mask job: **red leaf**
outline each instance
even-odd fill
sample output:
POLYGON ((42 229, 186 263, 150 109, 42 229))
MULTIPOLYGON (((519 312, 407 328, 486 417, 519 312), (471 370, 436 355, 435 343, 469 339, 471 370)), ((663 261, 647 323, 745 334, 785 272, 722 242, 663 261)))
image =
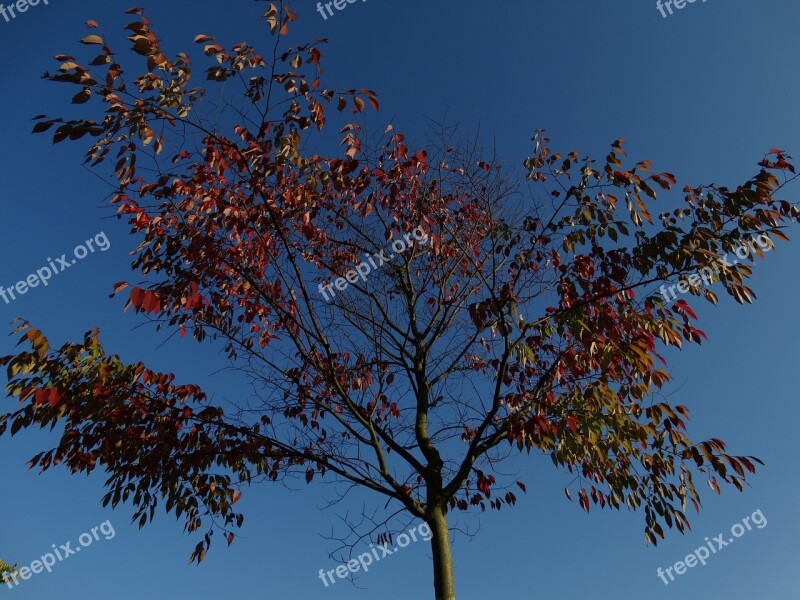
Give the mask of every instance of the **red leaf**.
POLYGON ((588 513, 590 509, 590 506, 588 496, 585 490, 581 489, 579 493, 579 502, 581 507, 588 513))
POLYGON ((51 388, 49 392, 48 401, 51 407, 53 408, 59 404, 62 398, 61 392, 56 388, 51 388))
POLYGON ((614 176, 618 181, 623 182, 629 182, 630 178, 629 174, 621 171, 614 171, 614 176))
POLYGON ((697 316, 694 312, 684 300, 681 299, 676 302, 676 307, 677 305, 676 311, 683 314, 684 313, 693 319, 697 321, 697 316))
POLYGON ((368 95, 368 98, 370 103, 374 109, 375 111, 379 111, 379 103, 376 97, 372 95, 368 95))
POLYGON ((131 290, 129 298, 129 303, 133 306, 134 310, 139 311, 142 305, 144 294, 144 290, 136 287, 131 290))
POLYGON ((38 407, 48 400, 48 390, 39 388, 41 389, 37 389, 34 395, 34 404, 38 407))
POLYGON ((136 287, 131 290, 130 297, 130 303, 138 313, 138 311, 149 313, 158 313, 161 309, 161 301, 156 293, 136 287))

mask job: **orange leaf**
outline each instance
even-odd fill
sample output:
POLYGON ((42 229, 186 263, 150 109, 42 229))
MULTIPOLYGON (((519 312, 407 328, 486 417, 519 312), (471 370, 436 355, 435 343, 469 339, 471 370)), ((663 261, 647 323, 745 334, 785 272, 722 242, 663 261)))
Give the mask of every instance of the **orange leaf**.
POLYGON ((79 42, 86 45, 101 45, 104 43, 102 37, 92 34, 84 37, 79 42))

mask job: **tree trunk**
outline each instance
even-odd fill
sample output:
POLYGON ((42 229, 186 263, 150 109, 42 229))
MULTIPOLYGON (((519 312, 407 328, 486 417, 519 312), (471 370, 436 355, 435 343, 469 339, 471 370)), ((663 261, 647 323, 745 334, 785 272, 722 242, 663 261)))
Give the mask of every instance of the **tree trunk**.
POLYGON ((449 533, 447 518, 443 507, 434 507, 431 511, 428 521, 432 531, 433 536, 431 540, 434 567, 435 600, 455 600, 455 585, 449 533))

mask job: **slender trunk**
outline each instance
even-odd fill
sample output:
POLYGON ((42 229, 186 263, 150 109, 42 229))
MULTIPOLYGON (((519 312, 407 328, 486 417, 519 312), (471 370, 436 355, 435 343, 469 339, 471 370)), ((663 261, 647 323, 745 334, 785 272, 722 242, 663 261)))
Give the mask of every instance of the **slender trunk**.
POLYGON ((434 569, 435 600, 455 600, 455 585, 449 533, 446 513, 442 507, 433 507, 430 512, 428 520, 433 535, 431 539, 434 569))

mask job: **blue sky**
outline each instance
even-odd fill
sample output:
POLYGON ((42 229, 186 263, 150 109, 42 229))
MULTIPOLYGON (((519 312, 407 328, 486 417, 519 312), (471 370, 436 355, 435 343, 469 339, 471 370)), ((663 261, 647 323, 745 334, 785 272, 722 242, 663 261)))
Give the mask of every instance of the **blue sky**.
MULTIPOLYGON (((611 140, 625 136, 631 156, 650 159, 683 182, 736 184, 753 174, 764 151, 777 146, 800 155, 800 82, 793 71, 800 53, 796 32, 800 4, 790 1, 711 0, 690 4, 664 20, 651 0, 562 0, 558 2, 447 0, 366 0, 323 20, 311 2, 296 4, 298 38, 330 38, 324 57, 329 82, 336 87, 367 87, 379 92, 382 119, 411 134, 425 133, 425 118, 438 118, 449 111, 495 146, 508 165, 522 164, 533 130, 545 127, 557 148, 603 156, 611 140)), ((644 546, 642 513, 592 511, 588 516, 562 497, 567 478, 545 458, 518 464, 529 491, 515 508, 464 523, 480 529, 472 539, 457 534, 454 550, 459 598, 507 597, 626 598, 797 599, 796 538, 800 530, 797 502, 796 425, 800 420, 795 383, 799 246, 782 243, 757 270, 752 286, 760 299, 744 308, 725 295, 718 308, 693 300, 710 341, 671 355, 671 400, 692 408, 691 435, 696 439, 720 436, 734 453, 755 455, 767 462, 742 495, 727 489, 719 498, 706 488, 704 509, 687 536, 672 535, 656 548, 644 546), (759 508, 768 521, 666 587, 657 577, 656 568, 669 566, 759 508)), ((248 517, 240 539, 226 550, 220 539, 200 568, 186 565, 194 540, 168 515, 141 531, 128 524, 130 509, 102 510, 102 475, 76 478, 58 471, 42 476, 26 471, 25 461, 52 438, 39 433, 0 439, 0 557, 25 564, 110 518, 117 533, 13 589, 0 591, 21 599, 64 597, 135 599, 141 596, 213 598, 218 592, 246 598, 432 598, 429 552, 424 543, 413 544, 374 566, 355 586, 341 581, 326 590, 317 577, 318 570, 336 568, 327 553, 334 547, 320 536, 339 524, 335 509, 323 511, 325 486, 290 491, 273 485, 249 490, 240 504, 248 517)), ((147 360, 151 367, 177 372, 179 380, 198 382, 222 399, 236 396, 236 378, 215 372, 219 363, 212 349, 164 341, 107 297, 114 282, 126 278, 133 241, 105 203, 108 186, 81 167, 81 144, 51 145, 48 137, 29 135, 33 115, 61 113, 69 90, 38 79, 56 53, 75 53, 89 17, 117 36, 127 19, 119 2, 49 0, 0 25, 0 52, 4 58, 0 155, 0 284, 7 287, 103 230, 112 245, 8 305, 0 300, 0 323, 25 316, 56 342, 78 338, 86 330, 99 325, 105 345, 128 360, 147 360)), ((160 36, 174 49, 198 49, 190 42, 195 33, 215 34, 222 42, 268 42, 260 16, 266 5, 249 0, 152 2, 141 1, 160 36)), ((681 200, 678 194, 659 197, 659 205, 672 208, 681 200)), ((14 350, 10 338, 0 340, 0 355, 14 350)))

